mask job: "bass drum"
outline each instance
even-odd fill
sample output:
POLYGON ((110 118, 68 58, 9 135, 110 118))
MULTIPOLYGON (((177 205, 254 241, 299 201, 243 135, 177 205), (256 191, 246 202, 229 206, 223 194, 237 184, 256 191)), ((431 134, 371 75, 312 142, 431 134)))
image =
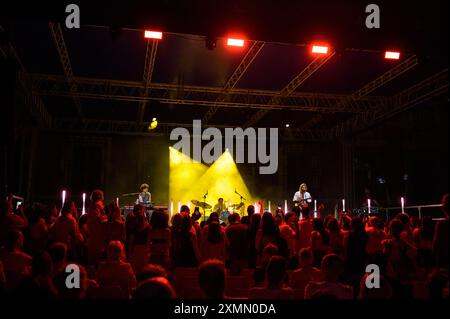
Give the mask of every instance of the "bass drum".
POLYGON ((219 214, 219 218, 221 222, 225 223, 227 225, 229 224, 228 219, 229 215, 230 217, 230 212, 227 210, 219 214))

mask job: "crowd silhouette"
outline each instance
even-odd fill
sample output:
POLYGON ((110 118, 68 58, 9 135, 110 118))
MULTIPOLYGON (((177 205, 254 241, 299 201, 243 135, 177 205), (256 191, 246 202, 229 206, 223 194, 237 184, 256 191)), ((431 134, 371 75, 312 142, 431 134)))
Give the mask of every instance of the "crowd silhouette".
POLYGON ((145 207, 137 205, 125 217, 115 201, 105 206, 103 191, 97 189, 91 193, 91 202, 86 214, 80 216, 73 202, 67 201, 59 211, 55 205, 47 206, 36 204, 14 209, 10 199, 0 203, 0 295, 7 298, 82 299, 118 298, 123 299, 223 298, 262 299, 381 299, 448 298, 449 283, 448 274, 449 261, 448 256, 448 194, 444 195, 442 202, 444 217, 437 221, 428 216, 420 218, 402 213, 389 220, 380 216, 360 217, 342 213, 337 216, 327 215, 320 218, 312 218, 308 206, 288 212, 279 211, 256 214, 253 205, 248 206, 246 216, 242 217, 236 213, 230 214, 227 225, 220 221, 218 213, 212 213, 206 221, 199 222, 201 217, 197 209, 192 215, 188 206, 184 206, 170 218, 167 212, 158 209, 147 220, 145 207), (80 285, 75 290, 66 284, 73 265, 79 270, 80 285), (370 275, 373 280, 373 273, 367 270, 367 265, 375 265, 379 271, 376 276, 380 286, 374 288, 366 283, 370 275))

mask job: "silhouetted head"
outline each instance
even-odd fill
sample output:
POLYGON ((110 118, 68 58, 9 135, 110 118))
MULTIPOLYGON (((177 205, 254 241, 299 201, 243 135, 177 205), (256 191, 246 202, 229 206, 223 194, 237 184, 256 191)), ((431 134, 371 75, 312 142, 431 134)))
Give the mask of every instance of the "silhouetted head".
POLYGON ((168 274, 166 269, 159 265, 153 264, 146 264, 141 270, 137 275, 136 273, 136 278, 138 282, 141 282, 148 279, 156 277, 161 277, 168 278, 168 274))
POLYGON ((123 244, 119 241, 110 241, 107 247, 107 257, 108 261, 121 261, 125 259, 125 253, 123 244))
POLYGON ((103 201, 104 199, 104 195, 102 190, 98 189, 95 189, 91 194, 90 198, 92 202, 103 201))
POLYGON ((341 258, 336 254, 328 254, 322 259, 321 266, 322 272, 324 276, 326 281, 334 282, 338 282, 340 277, 342 274, 344 270, 344 264, 341 258))
POLYGON ((328 231, 334 233, 339 232, 340 228, 339 227, 339 223, 337 219, 333 217, 329 218, 327 223, 326 225, 326 229, 327 227, 328 231))
POLYGON ((268 212, 267 212, 265 213, 264 213, 261 220, 261 224, 262 234, 268 236, 275 236, 277 233, 278 227, 276 226, 274 218, 272 214, 268 212))
POLYGON ((266 276, 268 285, 273 286, 278 286, 282 284, 286 278, 287 264, 285 258, 280 256, 272 256, 267 265, 266 270, 266 276))
POLYGON ((230 224, 236 224, 240 223, 241 218, 239 214, 238 213, 234 213, 232 214, 228 217, 228 219, 230 224))
POLYGON ((247 208, 247 212, 248 216, 252 216, 253 215, 255 211, 255 207, 253 205, 249 205, 247 208))
POLYGON ((152 215, 150 221, 151 226, 155 229, 164 229, 168 227, 169 215, 163 212, 164 211, 157 210, 152 213, 152 215))
POLYGON ((223 262, 216 259, 211 259, 203 262, 199 267, 198 277, 199 285, 204 294, 206 298, 215 299, 221 299, 224 297, 225 285, 225 267, 223 262))
POLYGON ((313 263, 313 256, 312 252, 310 248, 302 248, 300 251, 298 256, 299 264, 302 267, 307 267, 312 265, 313 263))
POLYGON ((180 208, 180 212, 181 214, 185 214, 189 216, 190 214, 190 208, 186 205, 182 205, 180 208))
POLYGON ((390 223, 389 230, 392 237, 399 239, 400 237, 400 235, 404 229, 404 225, 401 221, 397 219, 393 219, 390 223))
POLYGON ((174 289, 170 283, 166 278, 162 277, 154 277, 145 280, 138 285, 134 293, 134 298, 137 299, 176 299, 176 294, 174 289))

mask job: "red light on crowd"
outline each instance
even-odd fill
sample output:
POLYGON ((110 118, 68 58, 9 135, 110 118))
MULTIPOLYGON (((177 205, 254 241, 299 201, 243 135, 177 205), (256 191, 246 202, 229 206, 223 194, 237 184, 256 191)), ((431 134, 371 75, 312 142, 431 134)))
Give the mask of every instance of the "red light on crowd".
POLYGON ((329 47, 328 46, 318 45, 313 45, 312 48, 312 53, 323 54, 327 54, 329 49, 329 47))
POLYGON ((228 38, 227 41, 227 45, 230 46, 243 47, 244 45, 244 40, 242 39, 228 38))
POLYGON ((385 59, 394 59, 398 60, 400 57, 400 52, 388 51, 386 51, 385 54, 385 59))
POLYGON ((162 39, 162 32, 157 31, 153 31, 145 30, 144 37, 150 39, 162 39))

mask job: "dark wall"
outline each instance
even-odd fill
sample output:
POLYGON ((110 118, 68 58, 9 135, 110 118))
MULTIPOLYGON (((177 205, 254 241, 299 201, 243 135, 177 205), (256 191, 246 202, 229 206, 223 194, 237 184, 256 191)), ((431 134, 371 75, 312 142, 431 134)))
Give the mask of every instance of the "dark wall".
POLYGON ((119 197, 122 203, 134 200, 134 198, 126 198, 119 196, 123 193, 138 192, 140 184, 146 182, 150 184, 153 199, 157 202, 165 203, 168 195, 168 147, 165 139, 156 137, 91 136, 76 134, 65 134, 48 131, 41 134, 39 140, 39 151, 36 157, 32 185, 34 199, 47 202, 52 201, 59 195, 62 189, 67 189, 73 198, 79 201, 83 192, 89 192, 96 188, 104 189, 105 193, 105 198, 109 201, 119 197))
POLYGON ((448 190, 449 143, 448 138, 448 104, 447 97, 418 106, 377 126, 355 139, 355 152, 356 188, 362 190, 360 196, 365 187, 369 187, 382 204, 386 206, 398 206, 400 196, 406 196, 409 205, 420 204, 434 204, 439 203, 442 197, 448 190), (379 176, 387 182, 381 185, 378 181, 379 176), (404 179, 406 173, 408 180, 404 179))

